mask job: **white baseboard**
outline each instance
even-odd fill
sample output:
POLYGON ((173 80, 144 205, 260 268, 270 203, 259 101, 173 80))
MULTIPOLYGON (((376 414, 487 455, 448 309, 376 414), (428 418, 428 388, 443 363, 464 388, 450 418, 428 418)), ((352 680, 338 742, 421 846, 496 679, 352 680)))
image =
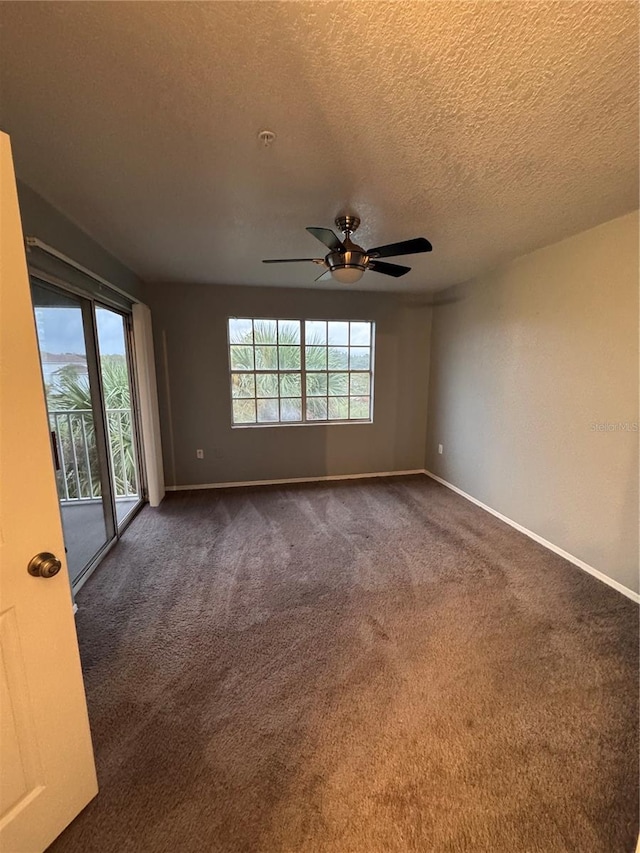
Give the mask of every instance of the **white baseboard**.
POLYGON ((311 477, 210 483, 187 485, 167 486, 166 491, 177 491, 200 490, 306 483, 388 477, 423 474, 438 482, 512 527, 616 590, 640 605, 640 594, 636 593, 578 558, 516 522, 440 477, 425 469, 413 469, 398 471, 377 472, 311 477))
POLYGON ((330 481, 373 478, 403 476, 422 474, 427 473, 422 469, 382 472, 377 472, 337 475, 330 475, 314 477, 292 478, 269 480, 261 480, 213 483, 190 485, 167 486, 166 491, 174 491, 231 488, 252 486, 275 485, 281 485, 330 481))
POLYGON ((425 469, 423 473, 481 508, 550 550, 621 593, 635 602, 640 604, 640 595, 621 584, 583 561, 509 518, 440 477, 425 469))

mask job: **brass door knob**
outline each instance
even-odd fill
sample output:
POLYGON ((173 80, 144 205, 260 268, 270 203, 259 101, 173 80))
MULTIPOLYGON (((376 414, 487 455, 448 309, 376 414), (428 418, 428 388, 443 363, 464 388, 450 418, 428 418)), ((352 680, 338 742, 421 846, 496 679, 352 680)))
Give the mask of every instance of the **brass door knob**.
POLYGON ((32 558, 28 565, 28 570, 29 574, 35 577, 49 578, 55 576, 60 570, 62 566, 61 562, 53 553, 47 552, 41 552, 32 558))

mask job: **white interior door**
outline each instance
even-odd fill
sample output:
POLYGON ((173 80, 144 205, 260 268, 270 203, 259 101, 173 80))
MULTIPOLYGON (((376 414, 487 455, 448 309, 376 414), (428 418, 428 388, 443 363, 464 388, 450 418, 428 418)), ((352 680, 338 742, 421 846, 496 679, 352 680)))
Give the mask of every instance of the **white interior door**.
POLYGON ((49 433, 9 139, 7 135, 0 132, 0 643, 2 654, 0 666, 0 850, 12 853, 37 853, 43 851, 98 791, 78 650, 49 437, 49 433), (62 562, 62 570, 48 578, 31 576, 26 569, 31 559, 41 552, 51 552, 62 562))

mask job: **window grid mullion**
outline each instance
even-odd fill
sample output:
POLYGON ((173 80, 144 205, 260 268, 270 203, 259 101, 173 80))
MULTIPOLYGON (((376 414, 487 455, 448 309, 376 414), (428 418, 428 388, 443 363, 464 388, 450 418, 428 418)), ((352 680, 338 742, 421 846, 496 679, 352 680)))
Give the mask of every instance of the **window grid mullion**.
POLYGON ((306 335, 306 321, 302 320, 301 323, 301 389, 302 423, 307 423, 306 408, 306 335))
POLYGON ((252 338, 253 360, 253 364, 254 372, 253 370, 254 388, 254 400, 255 422, 258 423, 258 395, 256 363, 256 347, 255 324, 255 320, 253 317, 251 321, 252 325, 252 338))
MULTIPOLYGON (((308 419, 307 414, 307 353, 306 320, 300 320, 300 368, 280 368, 279 351, 280 346, 279 321, 275 321, 276 343, 276 368, 257 368, 256 353, 256 319, 251 317, 253 360, 253 369, 246 372, 253 376, 254 392, 253 400, 256 416, 254 423, 258 423, 258 373, 277 376, 277 397, 268 399, 278 399, 278 420, 264 423, 287 423, 282 420, 282 391, 279 374, 300 375, 301 420, 297 423, 316 423, 347 422, 352 420, 351 401, 352 396, 367 396, 369 401, 367 417, 353 419, 359 421, 371 420, 372 415, 373 393, 374 323, 369 323, 369 368, 351 368, 351 326, 354 321, 348 321, 348 339, 345 348, 347 352, 347 368, 329 368, 328 357, 330 347, 328 339, 328 324, 326 320, 326 336, 324 344, 318 344, 325 350, 326 356, 325 373, 327 385, 325 398, 321 394, 317 399, 324 399, 327 411, 325 419, 308 419), (347 402, 347 418, 329 418, 329 398, 328 376, 330 372, 337 373, 345 373, 347 377, 347 390, 345 395, 347 402), (351 395, 351 374, 369 376, 369 389, 367 395, 351 395)), ((233 398, 233 379, 231 378, 232 400, 233 398)), ((339 397, 344 395, 334 395, 339 397)))

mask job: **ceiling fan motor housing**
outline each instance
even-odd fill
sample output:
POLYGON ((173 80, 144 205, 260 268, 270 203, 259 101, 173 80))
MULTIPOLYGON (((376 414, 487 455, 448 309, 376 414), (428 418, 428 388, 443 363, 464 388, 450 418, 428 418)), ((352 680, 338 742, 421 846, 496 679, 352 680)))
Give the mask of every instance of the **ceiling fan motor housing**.
POLYGON ((331 252, 326 256, 326 263, 332 271, 337 268, 353 268, 366 270, 368 261, 368 256, 362 250, 357 249, 353 250, 348 250, 344 252, 339 251, 331 252))
POLYGON ((334 279, 344 284, 355 284, 362 276, 368 267, 369 259, 364 249, 351 240, 351 235, 358 227, 361 221, 357 216, 346 215, 336 218, 335 224, 344 234, 341 248, 330 251, 326 257, 325 262, 334 279))
POLYGON ((338 268, 356 269, 366 271, 369 259, 364 249, 352 241, 350 235, 358 229, 360 222, 359 216, 346 215, 336 218, 335 223, 345 236, 343 240, 344 250, 331 251, 325 258, 326 263, 331 271, 338 268))

